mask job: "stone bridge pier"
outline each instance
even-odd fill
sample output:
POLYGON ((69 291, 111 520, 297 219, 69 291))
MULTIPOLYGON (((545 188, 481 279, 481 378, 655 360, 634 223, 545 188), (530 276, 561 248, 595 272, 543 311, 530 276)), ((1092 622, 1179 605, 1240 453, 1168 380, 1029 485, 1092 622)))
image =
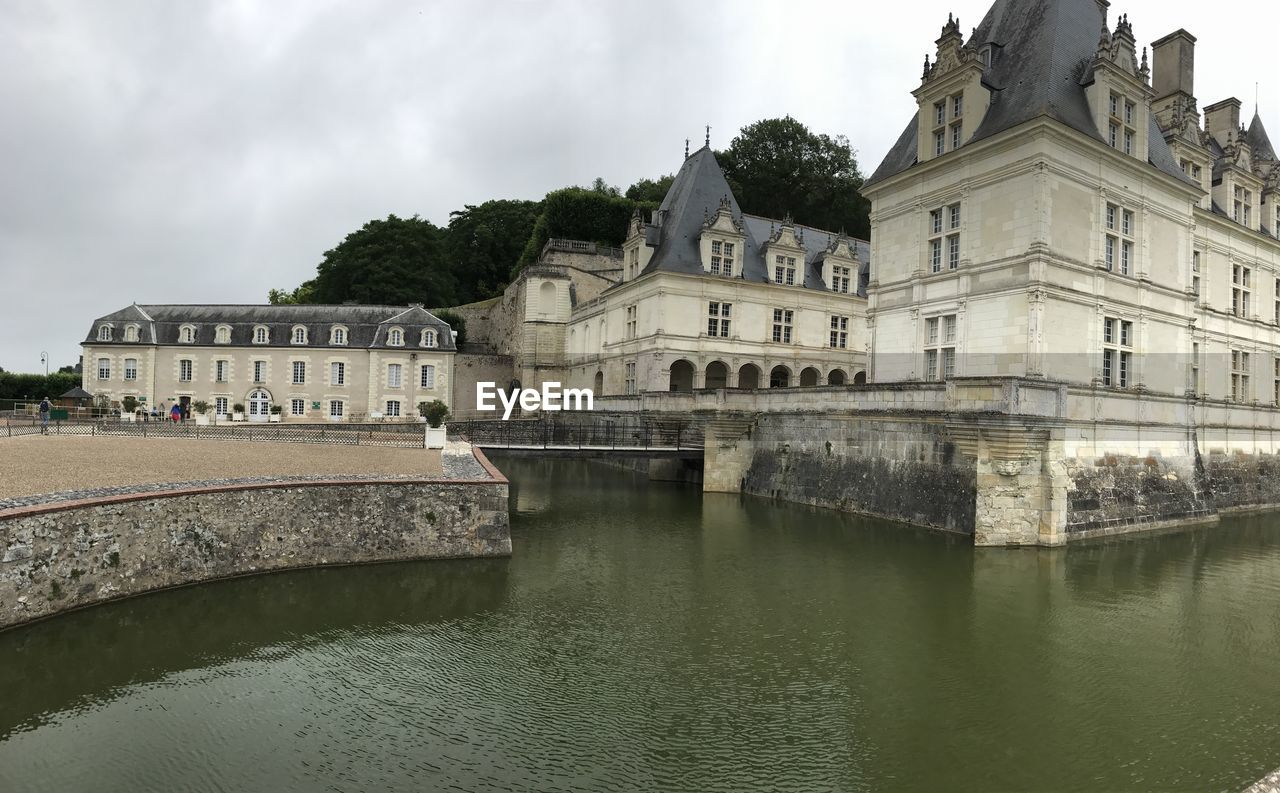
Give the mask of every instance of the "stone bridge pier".
POLYGON ((742 491, 744 479, 754 459, 755 445, 752 435, 758 418, 755 414, 720 414, 705 425, 704 445, 703 492, 737 493, 742 491))

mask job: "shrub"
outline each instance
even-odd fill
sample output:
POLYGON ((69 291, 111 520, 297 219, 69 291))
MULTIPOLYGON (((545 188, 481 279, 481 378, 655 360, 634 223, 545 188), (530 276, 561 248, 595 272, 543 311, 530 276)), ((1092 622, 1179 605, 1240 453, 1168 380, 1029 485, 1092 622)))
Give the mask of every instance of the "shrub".
POLYGON ((122 404, 123 408, 126 413, 133 413, 137 408, 139 404, 137 398, 131 395, 122 398, 122 404))
POLYGON ((448 407, 442 401, 437 399, 430 402, 423 402, 418 405, 419 414, 424 417, 432 428, 439 428, 444 421, 448 418, 448 407))
POLYGON ((244 405, 241 403, 235 403, 232 408, 234 413, 243 413, 245 409, 244 405))
POLYGON ((202 415, 207 413, 210 409, 210 405, 207 401, 201 400, 191 402, 191 407, 197 414, 202 415))

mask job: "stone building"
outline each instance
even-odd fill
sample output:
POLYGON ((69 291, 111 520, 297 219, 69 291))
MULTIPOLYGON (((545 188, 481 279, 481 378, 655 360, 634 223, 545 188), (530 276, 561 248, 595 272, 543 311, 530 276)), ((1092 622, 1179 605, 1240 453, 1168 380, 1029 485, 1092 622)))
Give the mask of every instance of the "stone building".
POLYGON ((245 405, 245 417, 251 421, 269 421, 275 412, 285 421, 346 421, 367 419, 416 420, 418 403, 426 401, 450 402, 456 344, 450 326, 421 307, 278 305, 133 305, 96 319, 82 343, 86 389, 117 404, 130 395, 146 406, 208 402, 218 417, 228 418, 236 404, 245 405))
MULTIPOLYGON (((716 388, 761 388, 865 382, 866 374, 866 284, 870 262, 869 243, 840 234, 743 213, 708 145, 687 157, 657 212, 647 221, 636 213, 621 250, 603 250, 589 243, 552 240, 536 265, 526 268, 501 298, 455 309, 466 318, 469 338, 484 343, 484 352, 511 357, 512 378, 527 387, 551 380, 609 395, 716 388)), ((462 381, 455 399, 462 405, 462 381)))
POLYGON ((1107 0, 999 0, 966 39, 957 20, 948 20, 914 93, 919 109, 864 189, 871 202, 875 262, 869 292, 873 381, 886 382, 977 376, 1039 377, 1098 388, 1193 395, 1246 403, 1280 404, 1280 168, 1259 116, 1242 127, 1239 99, 1216 101, 1199 112, 1194 91, 1194 36, 1180 29, 1140 49, 1127 16, 1109 23, 1107 0))

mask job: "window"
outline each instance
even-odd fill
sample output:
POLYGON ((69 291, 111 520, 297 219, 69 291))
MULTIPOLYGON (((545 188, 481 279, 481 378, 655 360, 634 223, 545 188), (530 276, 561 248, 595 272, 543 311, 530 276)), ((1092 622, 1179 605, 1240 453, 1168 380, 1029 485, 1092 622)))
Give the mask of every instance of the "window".
POLYGON ((1274 315, 1273 320, 1275 324, 1280 324, 1280 278, 1277 278, 1274 283, 1274 315))
POLYGON ((1273 405, 1280 406, 1280 356, 1273 356, 1273 405))
POLYGON ((187 325, 180 328, 179 342, 185 344, 192 344, 195 340, 195 327, 187 325))
POLYGON ((1106 269, 1111 272, 1117 272, 1121 275, 1130 275, 1134 269, 1134 213, 1115 204, 1107 203, 1105 210, 1105 227, 1107 232, 1104 236, 1104 256, 1106 269))
POLYGON ((1114 123, 1110 123, 1108 130, 1108 142, 1111 147, 1118 148, 1118 143, 1120 135, 1120 129, 1118 125, 1114 123))
POLYGON ((1251 268, 1240 265, 1233 265, 1232 272, 1232 312, 1235 316, 1245 318, 1250 317, 1251 275, 1251 268))
POLYGON ((111 368, 110 359, 106 358, 99 358, 97 364, 97 378, 100 380, 108 380, 111 376, 111 368))
POLYGON ((227 397, 216 397, 214 401, 215 411, 215 415, 225 417, 228 415, 229 401, 227 397))
POLYGON ((1103 364, 1102 379, 1103 385, 1124 388, 1129 387, 1131 370, 1132 322, 1108 317, 1103 319, 1103 364))
MULTIPOLYGON (((1192 271, 1191 284, 1192 294, 1198 297, 1201 293, 1201 282, 1200 278, 1201 264, 1201 253, 1198 251, 1193 251, 1192 258, 1192 271)), ((1280 318, 1276 321, 1280 322, 1280 318)))
POLYGON ((625 339, 636 339, 637 323, 637 305, 630 305, 625 308, 626 319, 625 324, 625 339))
POLYGON ((388 346, 403 346, 403 331, 399 328, 392 328, 388 334, 388 346))
POLYGON ((269 334, 268 329, 264 326, 256 326, 254 329, 254 335, 253 340, 255 344, 267 344, 269 341, 269 334))
POLYGON ((629 250, 627 254, 628 264, 628 274, 630 278, 634 278, 638 276, 639 272, 639 249, 638 245, 629 250))
POLYGON ((112 340, 112 327, 108 325, 102 325, 98 327, 97 340, 105 342, 112 340))
POLYGON ((290 415, 295 416, 304 416, 306 411, 306 404, 304 399, 294 398, 290 402, 290 415))
POLYGON ((946 101, 941 101, 934 104, 935 126, 943 126, 946 122, 946 101))
POLYGON ((947 269, 954 270, 958 268, 960 257, 960 243, 961 209, 958 203, 931 211, 930 215, 929 266, 931 273, 940 273, 943 268, 943 255, 945 248, 947 269))
POLYGON ((774 309, 773 314, 772 337, 773 342, 778 343, 791 343, 792 339, 792 333, 793 311, 784 309, 774 309))
POLYGON ((1133 154, 1134 152, 1135 133, 1131 130, 1125 129, 1123 136, 1123 151, 1127 154, 1133 154))
POLYGON ((189 359, 181 359, 179 362, 179 382, 191 382, 193 379, 193 361, 189 359))
POLYGON ((331 344, 337 346, 345 346, 347 343, 347 330, 342 327, 336 327, 331 330, 331 344))
POLYGON ((253 362, 253 383, 265 383, 266 361, 259 360, 253 362))
POLYGON ((796 269, 796 261, 795 257, 780 255, 776 255, 774 266, 775 283, 789 285, 795 285, 796 269))
POLYGON ((292 384, 298 385, 306 383, 306 363, 302 361, 294 361, 292 364, 292 384))
POLYGON ((330 385, 335 386, 345 386, 345 362, 332 362, 330 368, 330 385))
POLYGON ((225 326, 218 326, 215 331, 215 344, 229 344, 231 335, 231 327, 223 325, 225 326))
POLYGON ((943 130, 939 130, 934 133, 934 148, 935 156, 939 156, 945 152, 945 133, 943 130))
POLYGON ((735 243, 712 240, 711 246, 710 272, 717 275, 732 276, 734 272, 735 243))
POLYGON ((398 400, 388 400, 385 405, 385 416, 390 417, 401 417, 401 402, 398 400))
POLYGON ((839 266, 832 266, 832 280, 831 287, 833 292, 841 293, 845 294, 849 293, 851 278, 851 268, 839 266))
POLYGON ((1251 400, 1249 377, 1250 365, 1250 353, 1238 350, 1231 350, 1231 400, 1243 402, 1251 400))
POLYGON ((710 302, 708 313, 708 336, 725 338, 729 337, 731 304, 720 302, 710 302))
POLYGON ((329 403, 329 415, 330 419, 341 419, 344 414, 344 402, 340 400, 331 400, 329 403))
POLYGON ((388 364, 387 371, 387 387, 392 388, 401 388, 401 379, 402 370, 401 364, 388 364))
POLYGON ((1201 166, 1183 158, 1180 164, 1184 173, 1198 184, 1202 184, 1201 177, 1201 166))
POLYGON ((217 360, 215 363, 215 381, 221 383, 227 382, 228 378, 228 366, 229 362, 226 360, 217 360))
POLYGON ((1251 226, 1252 191, 1237 185, 1234 188, 1233 213, 1233 220, 1246 226, 1251 226))
POLYGON ((830 348, 847 349, 848 329, 849 318, 841 316, 832 316, 830 324, 830 348))
POLYGON ((433 329, 427 329, 422 332, 422 338, 420 344, 420 346, 427 348, 436 348, 438 345, 438 341, 437 332, 433 329))
POLYGON ((963 94, 959 94, 952 97, 952 119, 959 119, 963 114, 963 94))
POLYGON ((1191 388, 1193 393, 1203 393, 1200 375, 1200 346, 1198 342, 1193 342, 1192 347, 1191 374, 1191 388))
POLYGON ((422 365, 420 373, 420 387, 424 389, 435 389, 435 365, 422 365))
POLYGON ((124 361, 124 380, 129 381, 135 381, 137 378, 137 360, 132 358, 126 358, 124 361))
POLYGON ((305 327, 298 326, 293 328, 292 333, 292 344, 299 345, 305 345, 307 342, 307 332, 305 327))
POLYGON ((636 364, 634 361, 624 363, 624 389, 626 394, 631 395, 638 393, 637 387, 636 370, 636 364))
POLYGON ((951 136, 951 146, 952 150, 958 149, 961 145, 962 133, 962 123, 957 123, 950 126, 951 136))
POLYGON ((1111 119, 1108 124, 1108 142, 1111 147, 1120 149, 1127 154, 1134 154, 1136 150, 1137 105, 1118 93, 1112 92, 1109 96, 1108 112, 1111 119))
POLYGON ((924 376, 926 380, 947 379, 955 375, 956 357, 955 348, 957 332, 957 315, 946 315, 945 316, 933 317, 926 320, 926 336, 924 376))
POLYGON ((125 342, 139 342, 139 327, 135 325, 128 325, 125 329, 125 342))

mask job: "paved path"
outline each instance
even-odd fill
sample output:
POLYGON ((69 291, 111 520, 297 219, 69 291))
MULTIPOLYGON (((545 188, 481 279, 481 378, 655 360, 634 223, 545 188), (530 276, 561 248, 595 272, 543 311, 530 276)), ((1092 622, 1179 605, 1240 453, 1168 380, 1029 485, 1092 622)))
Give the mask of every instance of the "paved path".
POLYGON ((63 491, 81 491, 124 486, 237 478, 319 476, 441 476, 441 454, 434 450, 316 444, 97 436, 32 436, 0 440, 0 500, 63 491))

